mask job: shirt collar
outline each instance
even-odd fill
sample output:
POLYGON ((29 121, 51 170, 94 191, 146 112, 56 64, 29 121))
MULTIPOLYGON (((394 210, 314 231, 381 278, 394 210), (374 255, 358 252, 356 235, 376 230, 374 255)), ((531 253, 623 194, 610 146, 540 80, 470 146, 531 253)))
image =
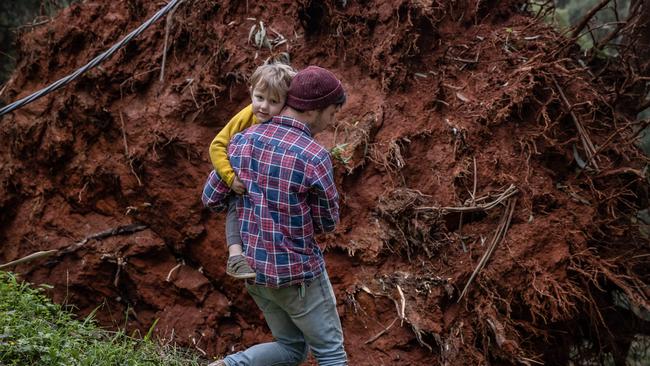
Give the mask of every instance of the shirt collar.
POLYGON ((299 129, 305 133, 312 138, 310 129, 308 125, 294 118, 285 116, 274 116, 270 122, 288 126, 299 129))

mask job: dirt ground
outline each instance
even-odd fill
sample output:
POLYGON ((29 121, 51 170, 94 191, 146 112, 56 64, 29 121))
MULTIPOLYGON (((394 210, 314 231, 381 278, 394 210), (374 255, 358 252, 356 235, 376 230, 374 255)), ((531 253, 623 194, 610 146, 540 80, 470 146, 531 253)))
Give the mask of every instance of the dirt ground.
MULTIPOLYGON (((31 282, 52 284, 54 301, 71 304, 83 315, 102 305, 96 316, 104 326, 124 326, 146 332, 157 318, 156 335, 212 356, 240 350, 271 337, 260 313, 240 283, 225 276, 224 217, 203 210, 199 194, 210 169, 207 145, 233 114, 248 103, 246 77, 266 58, 288 53, 296 69, 315 64, 334 70, 350 95, 336 126, 315 136, 325 147, 335 148, 336 176, 341 198, 341 224, 335 233, 319 237, 336 294, 351 365, 394 365, 562 364, 586 354, 609 352, 620 362, 634 334, 647 332, 649 244, 630 217, 648 205, 646 160, 631 141, 635 132, 631 114, 613 108, 607 82, 574 60, 580 50, 548 26, 525 14, 520 1, 432 1, 398 0, 249 2, 196 0, 183 2, 170 18, 164 79, 160 80, 166 27, 162 20, 107 61, 67 87, 0 119, 0 264, 38 251, 80 245, 50 258, 19 265, 13 269, 31 282), (133 224, 124 233, 83 240, 91 235, 133 224)), ((6 103, 24 96, 77 69, 151 16, 162 3, 134 0, 112 2, 90 0, 70 7, 50 22, 21 35, 19 65, 2 97, 6 103)))

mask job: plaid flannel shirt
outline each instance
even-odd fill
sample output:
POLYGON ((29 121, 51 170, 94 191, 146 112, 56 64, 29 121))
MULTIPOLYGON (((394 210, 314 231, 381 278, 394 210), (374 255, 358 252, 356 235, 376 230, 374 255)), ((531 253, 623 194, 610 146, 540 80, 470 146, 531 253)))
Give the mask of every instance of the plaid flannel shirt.
MULTIPOLYGON (((247 193, 238 200, 237 209, 240 221, 244 252, 251 266, 258 273, 254 283, 276 288, 309 281, 319 276, 324 268, 323 255, 314 238, 315 233, 333 231, 339 219, 338 195, 333 178, 333 170, 329 152, 312 138, 309 128, 300 121, 279 115, 268 122, 253 126, 233 137, 228 148, 231 165, 239 178, 246 187, 247 193)), ((213 170, 209 176, 203 191, 203 203, 214 211, 223 211, 227 206, 230 189, 213 170)))

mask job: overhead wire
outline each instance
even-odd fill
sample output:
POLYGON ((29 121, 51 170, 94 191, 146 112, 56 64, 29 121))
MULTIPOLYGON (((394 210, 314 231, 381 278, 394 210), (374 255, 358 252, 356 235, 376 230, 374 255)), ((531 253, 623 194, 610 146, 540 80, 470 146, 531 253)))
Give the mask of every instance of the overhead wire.
POLYGON ((46 87, 26 97, 0 108, 0 117, 12 111, 22 107, 60 88, 68 84, 89 70, 97 66, 112 55, 119 49, 134 38, 138 36, 145 31, 148 27, 177 6, 182 0, 172 0, 167 5, 162 8, 148 20, 111 47, 71 74, 60 79, 46 87))

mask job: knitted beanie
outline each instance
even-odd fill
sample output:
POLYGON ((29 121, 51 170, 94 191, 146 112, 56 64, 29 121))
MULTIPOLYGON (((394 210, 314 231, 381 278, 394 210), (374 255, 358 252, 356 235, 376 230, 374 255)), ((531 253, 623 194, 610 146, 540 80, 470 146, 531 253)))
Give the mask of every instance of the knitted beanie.
POLYGON ((296 74, 292 80, 287 95, 286 104, 295 109, 305 111, 321 109, 325 108, 340 101, 344 95, 344 90, 341 83, 332 72, 323 68, 316 66, 309 66, 296 74))

